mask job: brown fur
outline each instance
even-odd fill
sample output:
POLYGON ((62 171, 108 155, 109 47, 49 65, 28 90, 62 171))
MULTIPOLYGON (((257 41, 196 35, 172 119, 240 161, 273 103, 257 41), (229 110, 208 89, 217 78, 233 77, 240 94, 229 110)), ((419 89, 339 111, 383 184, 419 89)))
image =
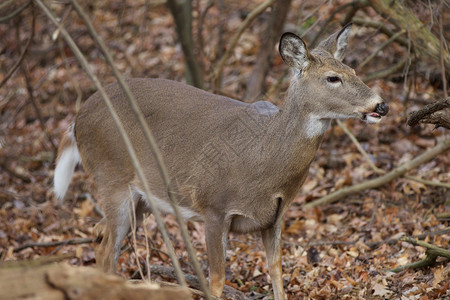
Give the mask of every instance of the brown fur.
MULTIPOLYGON (((127 81, 156 139, 166 165, 181 207, 187 208, 199 215, 205 222, 207 247, 210 266, 210 287, 214 295, 219 296, 224 288, 225 240, 228 231, 241 232, 261 231, 266 250, 269 270, 273 283, 275 300, 284 298, 281 271, 280 238, 282 217, 307 177, 309 167, 321 143, 330 118, 362 117, 365 113, 372 112, 382 100, 356 77, 353 70, 332 56, 334 52, 344 53, 349 27, 322 43, 323 47, 309 52, 301 39, 292 35, 284 35, 280 45, 281 56, 293 69, 302 66, 293 77, 283 109, 278 111, 269 103, 248 104, 206 92, 184 84, 162 79, 131 79, 127 81), (329 71, 342 77, 342 86, 334 85, 327 82, 329 71)), ((129 229, 128 217, 124 212, 127 199, 135 200, 137 217, 150 211, 144 199, 130 192, 135 187, 142 191, 124 145, 100 95, 95 93, 83 104, 75 123, 75 135, 84 168, 96 181, 106 218, 95 228, 101 242, 96 251, 98 263, 105 271, 114 271, 124 235, 129 229)), ((153 157, 123 92, 118 84, 114 83, 105 88, 124 124, 154 194, 160 201, 167 201, 166 189, 157 170, 153 157)), ((64 137, 61 148, 68 142, 64 137)))

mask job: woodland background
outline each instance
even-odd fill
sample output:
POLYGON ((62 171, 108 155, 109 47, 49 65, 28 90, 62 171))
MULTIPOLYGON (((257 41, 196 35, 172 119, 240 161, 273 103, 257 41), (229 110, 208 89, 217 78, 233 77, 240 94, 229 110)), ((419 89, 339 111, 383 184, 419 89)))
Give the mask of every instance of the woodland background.
MULTIPOLYGON (((282 107, 290 73, 275 49, 281 32, 290 31, 300 34, 309 47, 352 20, 354 26, 344 62, 354 68, 364 81, 387 101, 390 107, 389 115, 378 125, 368 126, 357 120, 349 120, 332 126, 312 165, 308 179, 286 215, 283 236, 283 276, 289 299, 450 299, 450 266, 444 253, 433 257, 432 250, 400 239, 404 236, 427 242, 443 250, 450 248, 450 179, 448 86, 449 74, 450 5, 448 1, 321 1, 303 0, 269 1, 199 0, 179 2, 171 0, 98 0, 81 4, 109 49, 118 68, 125 77, 156 77, 191 83, 204 89, 248 102, 264 99, 282 107), (407 115, 439 100, 441 111, 421 119, 427 124, 407 126, 407 115), (421 268, 392 269, 427 258, 435 263, 421 268), (333 199, 315 202, 338 190, 343 191, 333 199)), ((34 1, 19 0, 0 2, 0 260, 4 262, 53 258, 78 266, 93 266, 95 261, 91 236, 93 225, 101 219, 92 183, 81 168, 77 169, 64 204, 58 205, 52 195, 52 180, 56 148, 63 133, 73 121, 80 104, 96 89, 61 36, 61 30, 54 25, 34 1)), ((271 299, 271 287, 265 263, 263 247, 258 235, 232 235, 228 245, 226 283, 230 288, 228 296, 234 298, 271 299)), ((146 278, 148 264, 152 265, 152 280, 174 281, 170 260, 152 215, 124 247, 118 269, 125 278, 141 278, 138 261, 146 278)), ((103 85, 115 81, 111 70, 70 1, 45 1, 73 38, 103 85)), ((174 216, 166 216, 165 221, 184 272, 193 274, 174 216)), ((189 222, 188 227, 196 253, 206 275, 208 266, 202 224, 189 222)))

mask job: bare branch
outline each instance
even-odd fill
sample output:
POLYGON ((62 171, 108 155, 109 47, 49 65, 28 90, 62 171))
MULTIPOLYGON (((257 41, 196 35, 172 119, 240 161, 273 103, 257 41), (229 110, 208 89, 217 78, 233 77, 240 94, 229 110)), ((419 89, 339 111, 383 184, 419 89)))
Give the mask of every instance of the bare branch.
POLYGON ((381 70, 370 74, 364 77, 363 80, 365 82, 369 82, 373 80, 382 78, 387 77, 397 72, 402 68, 409 62, 410 58, 409 56, 405 56, 405 57, 394 65, 386 69, 381 70))
POLYGON ((378 174, 385 174, 385 171, 377 167, 372 161, 367 153, 356 138, 345 125, 341 120, 336 120, 338 125, 339 125, 351 140, 357 148, 360 153, 361 153, 368 163, 371 168, 378 174))
POLYGON ((73 239, 60 241, 44 242, 43 243, 35 242, 28 243, 18 247, 13 250, 14 253, 19 252, 25 249, 34 247, 43 248, 47 248, 61 246, 72 245, 76 245, 93 243, 93 239, 91 238, 81 238, 79 239, 73 239))
MULTIPOLYGON (((367 0, 356 0, 342 5, 337 8, 333 11, 323 25, 322 23, 319 31, 314 37, 310 44, 311 49, 312 48, 317 44, 318 40, 325 31, 330 22, 335 18, 336 14, 350 7, 352 11, 357 10, 366 6, 369 5, 369 4, 367 0)), ((344 25, 346 24, 342 24, 340 25, 344 25)))
MULTIPOLYGON (((423 234, 415 235, 414 234, 413 238, 418 239, 424 239, 428 237, 433 237, 439 235, 444 235, 450 233, 450 227, 445 227, 447 228, 440 229, 440 230, 424 232, 423 234)), ((381 244, 385 244, 390 245, 395 244, 402 238, 393 238, 389 239, 375 242, 367 243, 368 246, 373 249, 381 245, 381 244)))
MULTIPOLYGON (((357 148, 358 150, 363 156, 369 165, 370 167, 376 174, 381 175, 386 174, 385 170, 379 168, 373 163, 368 154, 363 148, 357 139, 345 125, 342 121, 338 120, 337 119, 337 123, 343 130, 351 140, 357 148)), ((402 176, 407 179, 411 180, 425 184, 435 186, 447 188, 450 188, 450 184, 434 181, 425 180, 417 177, 406 175, 402 176)))
MULTIPOLYGON (((35 112, 37 118, 39 122, 41 128, 45 136, 49 142, 55 154, 57 150, 52 138, 46 129, 44 120, 40 109, 34 96, 33 92, 33 88, 31 84, 31 80, 29 75, 23 63, 25 61, 23 60, 19 60, 22 73, 25 79, 26 88, 27 90, 30 102, 35 112)), ((32 20, 30 42, 33 39, 35 31, 35 11, 33 6, 32 13, 32 20)), ((19 40, 19 28, 17 28, 17 40, 19 40)), ((18 45, 20 51, 20 42, 18 45)), ((44 147, 47 148, 47 147, 44 142, 44 147)), ((24 53, 27 51, 25 49, 24 53)))
POLYGON ((435 263, 437 257, 440 256, 450 259, 450 251, 436 246, 434 245, 405 236, 399 239, 402 241, 407 242, 413 245, 427 248, 426 252, 426 256, 423 260, 405 265, 404 266, 400 266, 390 271, 397 273, 405 269, 411 268, 414 269, 420 268, 431 265, 435 263))
MULTIPOLYGON (((446 108, 450 108, 450 97, 447 97, 436 102, 425 106, 421 109, 417 111, 413 112, 408 116, 407 123, 410 127, 417 125, 420 121, 436 112, 446 108)), ((450 130, 450 126, 446 127, 444 123, 442 127, 444 127, 450 130)))
POLYGON ((14 11, 8 15, 0 18, 0 23, 4 23, 13 18, 19 14, 24 10, 31 4, 31 0, 30 0, 25 3, 25 4, 14 11))
POLYGON ((399 166, 392 171, 382 176, 350 187, 341 189, 317 200, 311 202, 304 205, 305 208, 312 208, 321 205, 335 202, 349 195, 368 189, 376 188, 385 184, 403 175, 408 171, 415 168, 424 163, 425 163, 450 148, 450 139, 446 139, 431 149, 423 153, 412 160, 399 166))
POLYGON ((26 44, 24 49, 21 54, 18 60, 9 71, 5 76, 0 83, 0 88, 5 84, 21 64, 30 47, 31 43, 33 39, 35 30, 34 31, 35 23, 35 15, 33 12, 32 23, 32 28, 30 36, 26 44))
POLYGON ((245 30, 251 23, 256 17, 262 13, 276 1, 274 0, 267 0, 258 6, 249 14, 241 25, 239 29, 232 38, 226 51, 217 65, 213 74, 214 82, 214 90, 218 90, 220 85, 223 70, 225 63, 231 54, 235 47, 240 37, 245 30))
POLYGON ((448 97, 447 84, 446 72, 445 67, 445 61, 444 57, 445 53, 444 42, 445 39, 443 31, 443 17, 444 11, 443 4, 444 6, 443 0, 440 1, 439 18, 439 38, 440 46, 439 44, 440 58, 440 64, 442 80, 443 89, 445 98, 448 97))
POLYGON ((386 41, 383 43, 374 51, 358 66, 360 69, 362 68, 377 55, 378 51, 379 52, 387 46, 394 41, 400 36, 406 32, 407 31, 403 29, 401 30, 392 36, 386 41))
MULTIPOLYGON (((356 17, 355 16, 352 20, 353 23, 360 26, 363 26, 376 29, 383 33, 389 37, 395 36, 395 32, 390 29, 383 23, 371 20, 367 20, 362 18, 356 17)), ((395 41, 401 45, 407 47, 409 47, 409 43, 408 39, 407 39, 400 36, 396 37, 395 41)))

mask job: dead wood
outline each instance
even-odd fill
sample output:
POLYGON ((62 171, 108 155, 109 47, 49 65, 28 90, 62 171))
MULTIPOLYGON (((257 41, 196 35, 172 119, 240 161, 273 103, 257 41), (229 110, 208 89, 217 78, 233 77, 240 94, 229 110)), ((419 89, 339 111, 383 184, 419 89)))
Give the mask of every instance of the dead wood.
POLYGON ((414 126, 419 123, 426 123, 433 124, 437 127, 443 127, 450 130, 450 116, 448 112, 443 109, 450 108, 450 97, 447 97, 436 102, 425 106, 421 109, 417 111, 411 113, 408 118, 407 123, 410 126, 414 126))
POLYGON ((192 1, 185 1, 167 0, 167 5, 170 10, 175 22, 176 30, 184 55, 186 62, 186 81, 196 87, 203 88, 204 83, 203 80, 202 71, 196 57, 194 49, 194 44, 192 34, 192 1))
POLYGON ((401 266, 391 270, 393 272, 397 273, 401 271, 409 268, 416 269, 425 267, 433 265, 439 256, 444 257, 450 260, 450 251, 433 245, 425 242, 421 241, 408 237, 403 237, 399 240, 407 242, 415 246, 420 246, 426 248, 426 257, 422 260, 401 266))
POLYGON ((69 265, 65 263, 46 263, 35 266, 32 260, 25 265, 23 261, 14 265, 10 263, 8 268, 4 268, 0 264, 0 299, 7 299, 11 300, 20 299, 42 299, 57 300, 80 299, 111 299, 109 300, 130 299, 138 300, 143 299, 161 300, 170 299, 192 299, 187 288, 179 287, 162 287, 158 284, 136 283, 127 282, 126 280, 116 275, 110 274, 106 274, 97 269, 90 267, 77 267, 69 265))
POLYGON ((364 190, 381 186, 403 175, 407 172, 432 159, 450 148, 450 138, 442 142, 431 149, 423 153, 412 160, 399 166, 390 172, 384 175, 347 188, 344 188, 329 194, 326 196, 304 205, 305 208, 312 208, 319 205, 328 204, 335 202, 347 196, 364 190))
MULTIPOLYGON (((450 232, 450 227, 446 227, 448 228, 440 229, 440 230, 424 232, 425 233, 413 236, 413 238, 418 239, 424 239, 428 237, 432 237, 438 235, 442 235, 449 234, 450 232)), ((396 244, 402 238, 390 238, 390 239, 374 242, 366 243, 366 245, 370 247, 372 249, 374 249, 383 244, 390 245, 396 244)))
POLYGON ((55 247, 60 246, 71 245, 88 244, 93 242, 93 238, 82 238, 78 239, 74 239, 59 241, 55 241, 43 243, 34 242, 25 244, 14 249, 13 251, 15 252, 19 252, 25 249, 34 247, 43 248, 55 247))

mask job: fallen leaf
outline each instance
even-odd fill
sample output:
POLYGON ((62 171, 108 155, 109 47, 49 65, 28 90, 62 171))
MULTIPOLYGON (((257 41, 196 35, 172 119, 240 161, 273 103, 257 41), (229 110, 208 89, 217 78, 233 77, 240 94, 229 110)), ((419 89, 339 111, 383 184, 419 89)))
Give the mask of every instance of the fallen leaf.
POLYGON ((374 296, 379 296, 384 297, 392 293, 392 292, 388 290, 385 286, 378 283, 375 283, 375 284, 372 289, 373 289, 374 292, 373 293, 374 296))
POLYGON ((91 201, 90 199, 87 199, 81 203, 80 208, 74 208, 75 213, 81 217, 82 218, 84 218, 88 216, 92 213, 95 206, 91 201))
POLYGON ((444 268, 442 265, 440 268, 436 268, 433 272, 434 277, 433 280, 433 287, 437 287, 437 286, 440 282, 444 280, 444 275, 443 277, 444 272, 444 268))

